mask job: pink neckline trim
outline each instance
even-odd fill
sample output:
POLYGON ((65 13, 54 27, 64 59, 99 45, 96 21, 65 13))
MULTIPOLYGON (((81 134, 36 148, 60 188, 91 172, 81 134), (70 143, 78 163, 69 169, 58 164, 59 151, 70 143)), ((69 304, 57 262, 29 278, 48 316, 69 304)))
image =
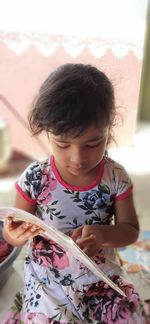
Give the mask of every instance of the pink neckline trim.
POLYGON ((52 155, 50 158, 50 163, 54 174, 56 178, 59 182, 60 183, 65 187, 72 190, 77 191, 86 191, 93 188, 98 184, 100 183, 103 174, 104 168, 104 157, 102 160, 99 165, 99 170, 95 180, 90 184, 85 186, 75 186, 71 185, 63 180, 60 175, 56 167, 54 160, 54 156, 52 155))

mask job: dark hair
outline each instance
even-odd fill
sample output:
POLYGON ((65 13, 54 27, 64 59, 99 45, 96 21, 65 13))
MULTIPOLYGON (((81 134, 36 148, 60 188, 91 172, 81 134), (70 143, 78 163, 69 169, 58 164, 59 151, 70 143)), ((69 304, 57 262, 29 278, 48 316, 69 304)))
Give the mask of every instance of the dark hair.
POLYGON ((87 127, 94 123, 98 125, 101 121, 111 128, 112 127, 115 115, 114 92, 112 84, 106 75, 95 67, 90 65, 78 64, 72 64, 65 64, 59 67, 53 72, 49 76, 42 85, 39 91, 39 94, 36 99, 31 113, 29 117, 29 123, 33 134, 36 135, 40 133, 44 130, 48 132, 51 132, 55 135, 65 134, 75 130, 79 133, 83 132, 87 127))

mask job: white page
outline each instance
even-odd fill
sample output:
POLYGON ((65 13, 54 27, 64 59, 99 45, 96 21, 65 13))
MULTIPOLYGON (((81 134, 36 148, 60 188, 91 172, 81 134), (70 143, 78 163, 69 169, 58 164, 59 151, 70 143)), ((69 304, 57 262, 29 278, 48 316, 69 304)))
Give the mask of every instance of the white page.
POLYGON ((53 240, 60 245, 66 250, 70 251, 74 257, 80 261, 82 263, 92 272, 98 277, 119 293, 124 297, 126 297, 125 293, 102 271, 99 268, 96 263, 89 258, 79 247, 71 238, 57 229, 51 225, 48 225, 43 221, 37 217, 23 210, 17 208, 9 207, 0 207, 0 220, 4 221, 5 217, 9 216, 8 215, 13 217, 15 222, 16 221, 24 221, 35 224, 36 225, 40 227, 44 230, 44 235, 48 238, 53 240))

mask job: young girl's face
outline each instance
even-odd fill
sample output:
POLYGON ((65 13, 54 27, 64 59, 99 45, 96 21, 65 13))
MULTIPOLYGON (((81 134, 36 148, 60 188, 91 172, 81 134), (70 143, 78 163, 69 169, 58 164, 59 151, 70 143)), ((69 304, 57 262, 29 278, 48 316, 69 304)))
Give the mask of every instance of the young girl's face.
POLYGON ((95 124, 88 128, 80 135, 76 137, 72 135, 65 135, 61 136, 61 135, 56 136, 50 133, 50 137, 51 149, 54 156, 56 165, 61 175, 61 169, 62 173, 67 172, 68 175, 73 176, 79 176, 86 175, 92 171, 96 168, 102 159, 105 151, 108 139, 108 127, 96 127, 95 124))

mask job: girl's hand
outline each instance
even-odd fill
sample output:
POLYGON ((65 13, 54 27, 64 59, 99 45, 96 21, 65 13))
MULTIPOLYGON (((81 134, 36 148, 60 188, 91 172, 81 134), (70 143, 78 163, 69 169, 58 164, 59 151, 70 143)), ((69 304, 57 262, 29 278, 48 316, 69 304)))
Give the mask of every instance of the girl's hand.
POLYGON ((78 228, 73 231, 72 238, 76 243, 89 257, 93 257, 98 254, 99 251, 101 247, 104 242, 104 239, 100 225, 85 225, 83 226, 78 228))
POLYGON ((5 219, 4 226, 3 235, 5 240, 10 244, 14 246, 21 246, 25 244, 27 240, 28 240, 42 233, 43 231, 42 229, 35 225, 27 222, 13 221, 13 217, 9 216, 5 219))

